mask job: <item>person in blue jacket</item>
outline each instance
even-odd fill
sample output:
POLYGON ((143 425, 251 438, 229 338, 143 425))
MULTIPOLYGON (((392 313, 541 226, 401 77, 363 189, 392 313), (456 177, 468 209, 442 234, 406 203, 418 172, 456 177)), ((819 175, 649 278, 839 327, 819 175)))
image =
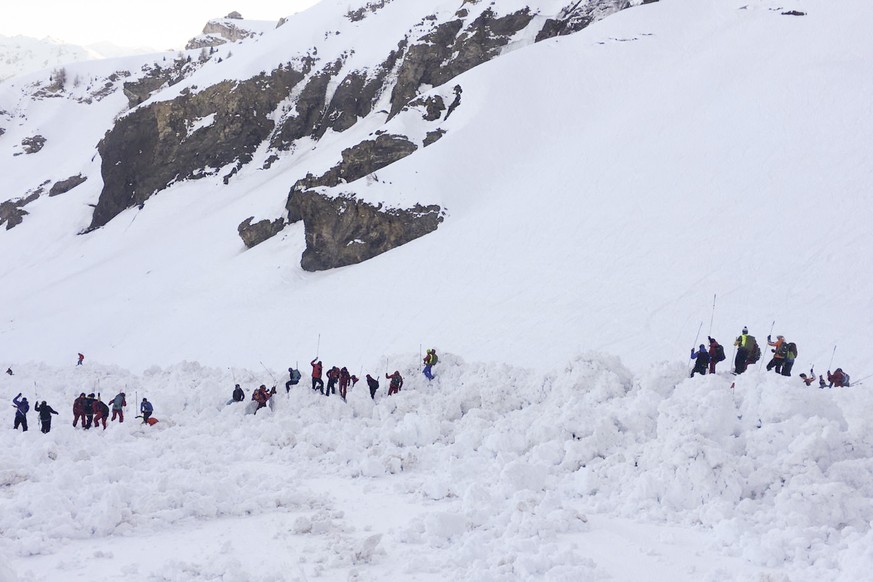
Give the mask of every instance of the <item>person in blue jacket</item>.
POLYGON ((18 429, 20 425, 25 433, 28 429, 26 415, 30 408, 29 404, 26 398, 22 398, 20 392, 12 401, 17 410, 16 413, 14 423, 14 429, 18 429))
POLYGON ((696 372, 702 375, 706 374, 707 369, 710 359, 710 357, 704 345, 700 344, 697 352, 693 348, 691 351, 691 358, 696 360, 696 362, 690 377, 693 377, 696 372))
POLYGON ((143 420, 143 424, 148 424, 149 419, 153 412, 153 407, 151 403, 145 398, 143 398, 141 404, 141 411, 143 420))

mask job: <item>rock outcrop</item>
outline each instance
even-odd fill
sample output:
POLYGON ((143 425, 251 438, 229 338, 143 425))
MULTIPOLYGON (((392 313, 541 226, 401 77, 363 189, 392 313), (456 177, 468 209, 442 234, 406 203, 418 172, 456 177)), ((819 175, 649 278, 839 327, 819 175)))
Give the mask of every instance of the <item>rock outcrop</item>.
POLYGON ((59 181, 53 184, 49 191, 49 197, 53 197, 67 192, 80 185, 86 181, 88 178, 80 174, 72 176, 64 180, 59 181))
POLYGON ((265 219, 252 224, 253 217, 249 217, 238 226, 238 233, 247 248, 251 248, 278 234, 285 226, 284 220, 280 218, 272 221, 265 219))
POLYGON ((350 183, 387 166, 413 153, 418 147, 404 136, 389 134, 381 134, 373 140, 366 140, 353 147, 343 150, 341 162, 317 178, 310 175, 300 180, 292 187, 286 206, 289 222, 298 222, 303 216, 294 211, 296 205, 291 202, 297 193, 310 189, 321 187, 334 187, 344 183, 350 183))
POLYGON ((149 197, 176 181, 201 178, 213 174, 230 163, 240 166, 250 161, 252 153, 270 134, 275 126, 270 114, 306 74, 289 68, 280 68, 268 75, 263 74, 243 82, 224 81, 198 93, 189 92, 170 101, 157 102, 137 109, 120 119, 97 146, 101 156, 104 186, 94 212, 89 230, 100 227, 127 208, 144 203, 149 197))
POLYGON ((296 193, 291 202, 291 212, 303 218, 305 230, 306 248, 301 259, 302 269, 309 271, 318 271, 360 263, 436 230, 443 219, 439 206, 417 206, 412 208, 389 210, 357 200, 353 197, 329 197, 312 190, 296 193))
POLYGON ((43 135, 36 135, 22 139, 21 144, 24 154, 33 154, 39 152, 44 146, 47 140, 43 135))
POLYGON ((34 192, 23 198, 6 201, 0 203, 0 226, 6 224, 6 230, 9 230, 20 224, 28 213, 23 207, 39 198, 40 192, 34 192))

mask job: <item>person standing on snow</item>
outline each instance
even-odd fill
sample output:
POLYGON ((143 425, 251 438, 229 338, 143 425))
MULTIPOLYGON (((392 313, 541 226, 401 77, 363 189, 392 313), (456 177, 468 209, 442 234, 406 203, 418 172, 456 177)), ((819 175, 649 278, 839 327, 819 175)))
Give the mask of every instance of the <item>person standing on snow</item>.
POLYGON ((375 400, 375 394, 379 387, 379 381, 371 376, 370 374, 366 374, 366 379, 372 400, 375 400))
POLYGON ((434 348, 430 348, 432 349, 428 349, 426 355, 424 359, 424 368, 423 373, 428 380, 433 380, 432 367, 438 362, 438 358, 434 348))
POLYGON ((705 348, 704 344, 700 344, 696 353, 694 349, 691 350, 691 358, 696 360, 695 365, 690 375, 693 379, 695 372, 705 376, 707 368, 711 358, 705 348))
POLYGON ((78 360, 76 365, 79 366, 80 366, 83 364, 84 356, 82 353, 78 353, 78 360))
POLYGON ((123 423, 124 420, 123 407, 126 407, 126 394, 123 392, 119 392, 111 401, 112 416, 111 421, 115 421, 117 416, 119 420, 119 423, 123 423))
POLYGON ((241 402, 245 400, 245 394, 243 390, 238 383, 236 384, 232 395, 232 400, 235 402, 241 402))
POLYGON ((30 408, 29 404, 26 398, 22 398, 21 392, 12 400, 13 404, 16 408, 16 413, 14 421, 14 430, 17 430, 20 425, 25 433, 28 429, 26 415, 30 408))
POLYGON ((143 420, 143 424, 148 424, 149 419, 153 412, 153 405, 145 398, 143 398, 141 404, 140 411, 142 415, 143 420))
POLYGON ((397 394, 402 388, 403 383, 403 379, 399 372, 400 371, 395 370, 394 374, 388 375, 386 372, 386 378, 391 380, 389 387, 388 395, 397 394))
POLYGON ((75 428, 80 418, 84 429, 86 425, 85 407, 87 399, 85 393, 81 393, 79 397, 74 400, 73 407, 74 420, 73 425, 75 428))
POLYGON ((789 342, 786 344, 785 357, 781 372, 783 376, 791 376, 791 372, 797 356, 797 348, 795 342, 789 342))
POLYGON ((95 411, 96 398, 94 393, 89 393, 85 400, 84 405, 84 425, 83 425, 85 429, 90 429, 92 425, 95 411))
POLYGON ((323 365, 321 361, 317 357, 311 361, 312 371, 312 390, 319 389, 323 395, 324 393, 324 383, 322 379, 323 365))
POLYGON ((8 368, 7 367, 6 373, 11 376, 15 374, 13 372, 11 368, 12 367, 8 368))
POLYGON ((787 350, 787 345, 784 336, 780 335, 777 336, 776 342, 771 341, 771 336, 767 335, 768 346, 775 348, 771 351, 774 355, 766 367, 767 372, 775 369, 776 374, 781 374, 787 350))
POLYGON ((349 385, 351 381, 351 377, 347 367, 343 367, 339 372, 339 383, 340 395, 344 402, 346 401, 347 393, 349 385))
POLYGON ((715 368, 717 363, 723 361, 725 358, 724 347, 717 342, 714 338, 708 336, 709 348, 708 352, 710 357, 709 366, 709 374, 715 374, 715 368))
POLYGON ((339 378, 340 370, 334 365, 327 373, 328 383, 326 388, 325 395, 328 396, 333 392, 333 394, 336 394, 336 385, 339 378))
POLYGON ((737 348, 737 351, 735 359, 735 374, 740 374, 746 371, 748 357, 750 356, 748 342, 749 335, 747 327, 743 326, 742 333, 735 341, 734 344, 737 348))
POLYGON ((95 428, 100 426, 101 420, 104 431, 107 428, 107 418, 109 415, 109 406, 101 400, 99 393, 92 404, 93 416, 93 425, 95 428))
POLYGON ((35 409, 39 414, 41 425, 41 432, 45 434, 49 433, 51 429, 51 414, 57 415, 58 413, 44 401, 36 404, 35 409))

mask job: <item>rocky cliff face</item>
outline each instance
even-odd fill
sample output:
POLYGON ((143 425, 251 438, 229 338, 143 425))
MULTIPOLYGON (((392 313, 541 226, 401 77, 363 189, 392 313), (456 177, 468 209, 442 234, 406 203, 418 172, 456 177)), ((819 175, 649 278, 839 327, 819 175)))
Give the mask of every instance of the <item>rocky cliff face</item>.
MULTIPOLYGON (((343 150, 336 166, 317 178, 302 169, 298 175, 307 175, 291 188, 286 206, 289 221, 304 220, 308 248, 302 262, 307 269, 331 268, 367 258, 432 230, 439 224, 439 209, 427 205, 401 211, 382 211, 354 198, 347 185, 439 139, 446 132, 438 124, 461 104, 461 87, 456 85, 451 105, 437 94, 420 100, 421 90, 444 85, 460 74, 499 55, 516 38, 546 38, 579 30, 597 18, 631 5, 627 0, 595 0, 591 2, 570 2, 543 25, 535 7, 502 14, 495 3, 486 6, 475 0, 466 0, 450 19, 424 13, 420 24, 398 36, 396 47, 374 63, 352 68, 353 48, 330 58, 320 58, 317 46, 289 59, 290 64, 239 82, 226 82, 142 107, 119 119, 99 145, 104 185, 89 228, 100 228, 125 208, 141 204, 176 181, 201 178, 228 167, 225 183, 264 145, 271 154, 263 165, 265 169, 305 138, 317 142, 329 131, 342 134, 373 113, 378 103, 387 104, 386 121, 412 108, 421 109, 423 119, 431 124, 415 136, 378 135, 343 150), (366 228, 378 234, 365 236, 366 228), (353 225, 358 220, 367 228, 353 225)), ((178 74, 168 70, 156 71, 124 86, 132 105, 142 102, 178 74)), ((344 17, 353 24, 379 15, 393 0, 374 0, 349 10, 344 17)), ((252 223, 239 231, 248 246, 252 223)), ((222 36, 235 22, 222 20, 222 36)), ((257 238, 276 229, 261 229, 257 238)), ((267 219, 265 224, 274 225, 278 219, 267 219)), ((325 38, 341 33, 326 31, 325 38)))
POLYGON ((443 220, 440 207, 435 205, 425 206, 417 205, 409 209, 387 209, 357 200, 352 196, 324 196, 312 190, 297 193, 289 202, 289 213, 303 217, 305 227, 306 248, 301 259, 301 266, 306 270, 315 271, 357 264, 434 231, 443 220))

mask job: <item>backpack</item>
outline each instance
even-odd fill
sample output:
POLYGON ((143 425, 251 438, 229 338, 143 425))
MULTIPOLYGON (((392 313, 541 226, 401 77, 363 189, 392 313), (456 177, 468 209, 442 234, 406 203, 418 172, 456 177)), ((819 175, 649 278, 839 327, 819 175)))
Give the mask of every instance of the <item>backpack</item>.
POLYGON ((792 360, 796 359, 797 355, 797 348, 795 342, 787 343, 787 359, 792 360))
POLYGON ((438 357, 435 351, 431 353, 431 365, 436 365, 438 362, 438 357))
POLYGON ((759 346, 755 343, 752 349, 747 357, 747 362, 751 364, 757 363, 759 361, 762 354, 759 346))
POLYGON ((301 375, 300 371, 296 369, 292 369, 290 372, 290 380, 292 385, 296 385, 300 381, 301 377, 301 375))
POLYGON ((724 348, 721 344, 717 344, 715 351, 715 355, 714 356, 715 362, 720 362, 726 359, 724 348))

